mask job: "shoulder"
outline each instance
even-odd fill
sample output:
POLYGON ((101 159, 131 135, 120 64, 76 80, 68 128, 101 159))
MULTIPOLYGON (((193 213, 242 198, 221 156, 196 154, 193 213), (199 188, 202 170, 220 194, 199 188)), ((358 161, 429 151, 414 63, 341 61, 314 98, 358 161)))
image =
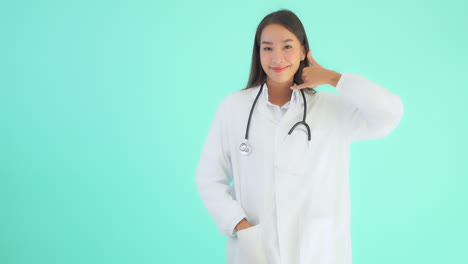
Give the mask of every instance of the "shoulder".
POLYGON ((352 110, 352 105, 350 105, 348 101, 346 101, 340 93, 335 93, 324 91, 319 91, 314 96, 316 97, 314 101, 314 105, 311 107, 316 107, 319 111, 325 114, 331 118, 336 118, 340 120, 346 115, 346 113, 352 110))
POLYGON ((255 95, 255 91, 258 91, 258 87, 254 87, 254 88, 245 89, 234 92, 227 95, 223 98, 220 104, 220 110, 224 110, 225 111, 229 109, 236 108, 244 104, 250 104, 253 102, 255 95))
POLYGON ((255 91, 259 91, 257 87, 254 88, 252 88, 240 90, 227 95, 225 98, 225 100, 230 102, 239 103, 247 101, 251 101, 249 100, 252 99, 253 94, 255 91))
POLYGON ((315 98, 315 102, 322 107, 333 108, 340 106, 343 102, 343 101, 340 95, 335 93, 324 91, 320 91, 313 95, 313 96, 317 97, 315 98))

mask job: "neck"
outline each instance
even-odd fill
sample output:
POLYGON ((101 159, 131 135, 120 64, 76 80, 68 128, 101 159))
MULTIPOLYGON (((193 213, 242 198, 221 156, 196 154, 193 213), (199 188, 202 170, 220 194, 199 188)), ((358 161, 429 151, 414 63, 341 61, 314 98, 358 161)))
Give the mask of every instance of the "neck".
POLYGON ((285 104, 286 102, 290 101, 293 90, 289 87, 293 85, 293 80, 282 83, 275 82, 270 79, 267 79, 268 92, 269 100, 272 104, 275 104, 281 106, 285 104))

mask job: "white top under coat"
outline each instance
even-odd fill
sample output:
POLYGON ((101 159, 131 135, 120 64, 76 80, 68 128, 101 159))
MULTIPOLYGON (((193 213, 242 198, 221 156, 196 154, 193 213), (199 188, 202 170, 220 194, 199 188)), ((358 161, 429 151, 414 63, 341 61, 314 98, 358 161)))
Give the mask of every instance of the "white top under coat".
POLYGON ((300 91, 298 90, 293 90, 290 101, 289 101, 282 106, 279 106, 271 103, 269 100, 268 86, 265 82, 262 93, 265 101, 278 123, 287 111, 292 102, 296 102, 299 98, 297 97, 300 97, 300 91))

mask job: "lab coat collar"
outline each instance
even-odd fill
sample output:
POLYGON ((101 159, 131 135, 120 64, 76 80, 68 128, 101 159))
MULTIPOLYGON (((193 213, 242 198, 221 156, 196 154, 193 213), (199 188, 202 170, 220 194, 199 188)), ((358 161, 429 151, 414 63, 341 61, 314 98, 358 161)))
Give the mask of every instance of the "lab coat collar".
MULTIPOLYGON (((293 90, 290 101, 288 102, 283 106, 280 107, 283 108, 288 108, 293 104, 297 103, 300 98, 299 96, 301 96, 299 90, 293 90)), ((264 101, 266 104, 273 105, 269 100, 268 86, 265 82, 262 93, 264 98, 264 101)), ((299 102, 303 103, 303 101, 301 101, 299 102)), ((295 82, 294 84, 296 84, 295 82)))
MULTIPOLYGON (((303 105, 302 95, 300 90, 293 90, 293 92, 291 96, 291 99, 285 108, 289 108, 291 105, 299 102, 301 106, 302 105, 303 105)), ((266 83, 265 82, 262 92, 261 97, 263 97, 258 99, 264 99, 260 101, 264 101, 261 103, 268 104, 269 102, 268 87, 266 83)), ((262 86, 263 85, 258 85, 258 86, 253 89, 252 89, 251 93, 252 101, 255 100, 256 95, 257 95, 259 90, 262 86)), ((295 83, 294 81, 294 85, 298 85, 295 83)))
MULTIPOLYGON (((288 123, 290 118, 294 116, 294 120, 297 119, 295 116, 300 114, 303 108, 303 102, 302 98, 301 91, 297 90, 293 90, 289 104, 287 107, 288 109, 281 121, 281 123, 288 123)), ((277 122, 276 118, 272 115, 270 110, 267 105, 268 99, 268 92, 266 82, 263 88, 262 93, 260 96, 256 105, 257 110, 260 114, 268 119, 273 122, 277 122)), ((251 89, 251 103, 253 103, 262 85, 259 85, 251 89)), ((305 93, 306 98, 308 93, 305 93)), ((308 101, 308 108, 310 103, 308 101)))

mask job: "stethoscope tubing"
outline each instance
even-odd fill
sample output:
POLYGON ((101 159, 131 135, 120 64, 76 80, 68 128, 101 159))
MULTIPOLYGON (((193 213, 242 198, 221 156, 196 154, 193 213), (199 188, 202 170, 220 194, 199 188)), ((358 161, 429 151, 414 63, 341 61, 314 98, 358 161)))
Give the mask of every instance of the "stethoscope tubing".
POLYGON ((247 126, 245 136, 245 140, 248 140, 248 136, 250 125, 250 123, 253 111, 257 101, 262 91, 263 87, 266 82, 264 82, 259 90, 259 92, 257 94, 250 111, 247 126))
MULTIPOLYGON (((245 142, 241 143, 240 148, 241 153, 243 154, 247 154, 251 152, 253 147, 249 144, 248 139, 249 132, 252 115, 256 104, 266 82, 265 80, 261 86, 257 95, 254 101, 250 111, 246 129, 245 138, 245 142)), ((301 92, 304 104, 303 120, 298 122, 292 127, 288 133, 288 135, 290 135, 298 125, 302 124, 307 127, 308 141, 312 140, 311 139, 311 133, 309 125, 306 123, 307 103, 304 92, 301 88, 301 92)))

